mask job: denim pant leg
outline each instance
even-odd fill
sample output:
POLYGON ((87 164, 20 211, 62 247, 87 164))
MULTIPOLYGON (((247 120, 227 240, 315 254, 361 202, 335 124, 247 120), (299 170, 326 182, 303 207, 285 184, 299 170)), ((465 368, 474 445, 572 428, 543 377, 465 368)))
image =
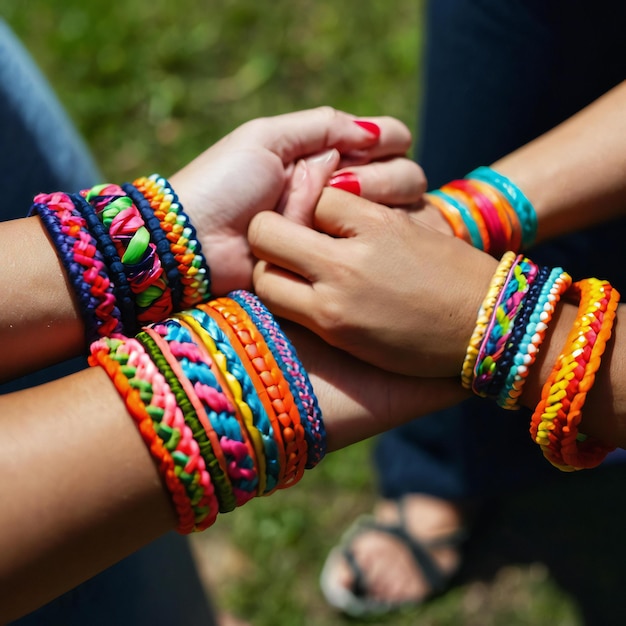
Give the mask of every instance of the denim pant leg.
MULTIPOLYGON (((74 191, 100 181, 100 176, 90 154, 47 83, 27 53, 5 23, 0 20, 0 135, 2 146, 0 153, 0 181, 3 192, 0 220, 24 217, 36 192, 60 190, 74 191)), ((15 622, 21 626, 84 626, 199 625, 208 626, 215 623, 186 538, 172 532, 42 608, 15 622)), ((82 357, 0 386, 0 394, 46 382, 85 367, 86 363, 82 357)))
MULTIPOLYGON (((423 98, 418 125, 416 157, 428 177, 432 189, 477 167, 491 163, 566 119, 626 77, 626 41, 622 35, 626 22, 626 4, 619 0, 601 0, 591 5, 583 0, 432 0, 428 3, 423 98)), ((389 498, 417 492, 458 499, 494 496, 556 472, 528 436, 529 411, 505 412, 486 400, 472 399, 458 406, 414 421, 379 437, 374 455, 382 495, 389 498)), ((565 267, 575 279, 590 276, 606 277, 625 295, 623 240, 626 233, 625 219, 531 249, 528 255, 537 262, 565 267)), ((613 459, 624 459, 622 452, 613 454, 613 459)))

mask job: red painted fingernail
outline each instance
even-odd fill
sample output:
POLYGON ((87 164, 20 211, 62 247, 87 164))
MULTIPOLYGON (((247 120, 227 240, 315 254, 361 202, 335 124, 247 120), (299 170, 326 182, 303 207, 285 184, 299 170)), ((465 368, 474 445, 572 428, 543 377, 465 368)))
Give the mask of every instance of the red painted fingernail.
POLYGON ((329 186, 349 192, 355 195, 359 196, 361 192, 361 188, 360 183, 356 175, 350 172, 345 172, 331 178, 328 184, 329 186))
POLYGON ((373 135, 378 139, 381 134, 381 130, 379 126, 373 122, 361 120, 355 120, 356 124, 368 132, 373 135))

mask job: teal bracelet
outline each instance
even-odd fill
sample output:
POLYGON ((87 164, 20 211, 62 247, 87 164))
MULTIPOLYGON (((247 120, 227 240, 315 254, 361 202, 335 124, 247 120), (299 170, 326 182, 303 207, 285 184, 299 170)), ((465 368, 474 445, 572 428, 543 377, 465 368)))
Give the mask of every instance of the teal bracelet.
POLYGON ((472 246, 480 250, 484 250, 484 245, 483 240, 475 220, 466 206, 453 197, 439 189, 427 192, 430 194, 438 196, 446 202, 456 208, 461 216, 470 236, 472 246))
POLYGON ((480 180, 493 186, 499 191, 505 195, 518 216, 522 231, 522 244, 524 248, 528 248, 533 245, 536 239, 537 230, 538 226, 536 213, 534 207, 524 194, 510 179, 487 166, 481 166, 467 174, 465 178, 471 179, 472 178, 480 180))

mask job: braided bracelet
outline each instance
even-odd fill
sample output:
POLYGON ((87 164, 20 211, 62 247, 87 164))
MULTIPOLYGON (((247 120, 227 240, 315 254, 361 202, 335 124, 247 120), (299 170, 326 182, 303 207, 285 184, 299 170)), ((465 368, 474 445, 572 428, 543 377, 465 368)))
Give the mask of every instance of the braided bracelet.
POLYGON ((605 445, 593 438, 581 435, 578 430, 587 393, 591 389, 607 342, 610 337, 619 299, 619 293, 606 281, 592 278, 573 283, 566 295, 580 298, 578 315, 569 334, 564 348, 559 356, 551 373, 542 390, 541 399, 532 416, 530 429, 533 440, 540 445, 545 456, 552 464, 564 471, 570 471, 597 466, 613 448, 605 445))
POLYGON ((248 438, 246 429, 239 422, 233 402, 224 391, 227 386, 219 369, 204 347, 203 343, 181 319, 169 319, 164 322, 153 326, 155 331, 166 337, 172 354, 179 360, 185 376, 193 386, 194 391, 204 407, 210 422, 207 431, 217 457, 222 458, 237 506, 242 505, 257 494, 258 480, 254 449, 248 438))
POLYGON ((176 263, 182 287, 182 292, 180 296, 180 308, 187 308, 209 299, 211 295, 211 279, 210 270, 205 258, 194 227, 182 207, 177 196, 165 178, 154 174, 149 177, 142 177, 133 181, 133 185, 137 190, 149 203, 159 223, 161 229, 165 234, 176 263))
POLYGON ((479 352, 481 343, 487 328, 502 288, 506 280, 510 270, 517 258, 514 252, 508 251, 503 256, 492 278, 489 288, 478 313, 476 324, 468 345, 461 372, 461 381, 464 388, 471 389, 474 375, 474 368, 479 352))
POLYGON ((298 406, 304 428, 307 445, 307 469, 313 468, 319 463, 326 453, 326 435, 320 409, 310 380, 303 365, 298 358, 295 349, 270 312, 253 293, 243 290, 229 292, 228 297, 237 302, 247 313, 266 341, 283 374, 288 381, 291 388, 294 399, 298 406))
POLYGON ((203 322, 208 323, 206 313, 200 312, 200 320, 197 319, 198 315, 196 310, 192 309, 178 314, 174 317, 186 323, 201 340, 201 342, 221 371, 230 396, 237 411, 238 419, 246 431, 252 446, 258 478, 258 484, 257 495, 264 495, 267 484, 267 475, 265 449, 265 444, 270 445, 273 440, 262 435, 255 425, 253 412, 245 400, 240 380, 229 370, 228 356, 219 349, 209 331, 204 327, 203 322))
POLYGON ((251 377, 260 381, 263 396, 267 396, 270 409, 275 417, 274 431, 278 447, 284 448, 284 459, 278 487, 285 488, 299 481, 304 471, 306 462, 306 446, 304 429, 301 423, 302 419, 288 384, 264 339, 251 319, 240 305, 231 298, 221 298, 210 302, 204 307, 213 309, 218 312, 232 329, 234 338, 233 345, 239 343, 242 356, 250 365, 251 377))
POLYGON ((102 255, 97 247, 97 243, 87 228, 87 223, 75 206, 69 195, 57 192, 52 194, 40 194, 35 197, 30 211, 31 215, 38 214, 42 223, 47 230, 74 289, 85 328, 86 340, 90 342, 101 336, 115 335, 122 332, 121 314, 117 306, 114 286, 109 278, 102 255))
POLYGON ((154 397, 153 380, 157 385, 159 374, 157 368, 149 359, 141 358, 147 356, 141 344, 133 339, 116 339, 102 338, 92 344, 89 364, 102 366, 123 399, 130 414, 136 422, 142 436, 156 462, 178 516, 178 531, 185 534, 193 531, 196 522, 193 508, 188 494, 177 470, 176 460, 168 448, 167 441, 171 434, 169 429, 160 429, 159 424, 164 412, 162 407, 150 405, 154 397))

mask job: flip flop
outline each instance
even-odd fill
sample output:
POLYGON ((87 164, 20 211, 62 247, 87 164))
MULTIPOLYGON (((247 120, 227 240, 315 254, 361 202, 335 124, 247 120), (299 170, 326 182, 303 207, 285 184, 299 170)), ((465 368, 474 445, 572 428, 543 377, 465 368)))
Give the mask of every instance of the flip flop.
POLYGON ((342 536, 339 544, 330 551, 319 578, 322 592, 329 604, 340 611, 352 617, 375 617, 420 605, 447 590, 458 568, 450 572, 443 571, 431 555, 432 550, 441 547, 460 548, 467 538, 468 532, 463 528, 432 541, 420 541, 406 531, 406 518, 402 500, 398 500, 399 522, 395 524, 382 524, 369 515, 359 516, 342 536), (357 562, 352 549, 353 540, 364 532, 382 532, 401 540, 413 556, 417 568, 421 570, 430 587, 430 591, 426 595, 416 599, 399 602, 385 602, 368 597, 366 578, 365 574, 357 562), (347 588, 338 583, 334 574, 340 560, 344 560, 352 571, 353 581, 351 588, 347 588))

